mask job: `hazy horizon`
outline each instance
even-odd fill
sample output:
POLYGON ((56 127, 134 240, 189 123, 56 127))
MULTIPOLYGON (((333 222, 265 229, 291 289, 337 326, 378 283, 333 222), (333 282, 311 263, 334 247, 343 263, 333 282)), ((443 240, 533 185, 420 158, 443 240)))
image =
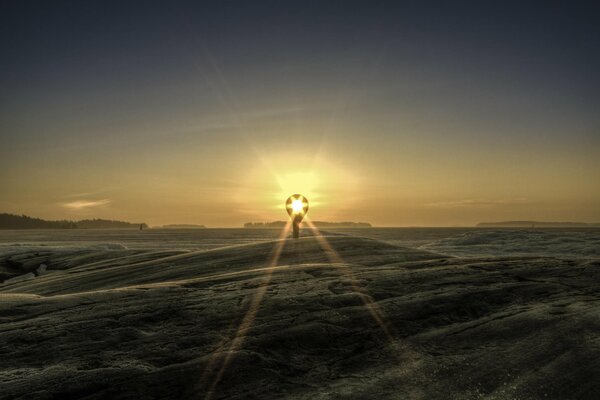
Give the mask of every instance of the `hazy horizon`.
POLYGON ((240 227, 244 222, 285 220, 284 200, 295 192, 310 199, 310 219, 326 221, 365 221, 377 226, 471 226, 481 222, 516 220, 600 222, 600 118, 597 108, 599 98, 600 38, 593 5, 478 4, 410 5, 383 3, 347 2, 304 2, 300 4, 229 2, 207 5, 184 2, 160 6, 143 3, 52 3, 35 5, 7 1, 1 6, 0 117, 0 211, 50 219, 105 218, 151 224, 201 224, 210 227, 240 227))
MULTIPOLYGON (((479 228, 489 228, 495 225, 510 227, 512 223, 515 227, 528 223, 533 224, 535 228, 557 228, 561 225, 578 224, 590 225, 589 228, 597 228, 600 222, 594 221, 549 221, 527 220, 484 221, 479 222, 471 225, 376 225, 372 224, 368 221, 354 221, 348 220, 326 221, 313 220, 309 218, 307 219, 317 224, 322 222, 338 224, 349 223, 366 223, 370 225, 369 227, 359 226, 347 228, 357 229, 372 228, 479 228), (486 224, 489 226, 477 226, 486 224)), ((103 218, 100 220, 106 220, 118 222, 124 222, 132 224, 134 228, 139 224, 146 224, 146 229, 151 228, 156 229, 166 227, 172 228, 178 226, 185 227, 212 228, 216 229, 223 228, 246 228, 245 223, 260 223, 267 224, 280 222, 285 223, 285 219, 251 221, 247 221, 241 225, 221 226, 211 226, 204 224, 186 222, 159 224, 147 224, 146 221, 122 221, 111 218, 103 218)), ((249 227, 252 229, 281 229, 281 226, 270 226, 261 226, 249 227)), ((92 216, 88 216, 84 220, 94 220, 99 218, 92 216)), ((303 228, 309 229, 309 223, 302 223, 303 228)), ((78 220, 66 218, 65 220, 73 222, 78 222, 78 220)), ((115 227, 110 229, 132 229, 132 227, 124 228, 115 227)), ((576 226, 573 228, 586 228, 586 226, 576 226)), ((34 218, 40 217, 29 215, 24 216, 34 218)), ((50 229, 48 228, 27 228, 30 229, 50 229)), ((19 216, 25 214, 19 213, 13 214, 19 216)), ((54 222, 60 222, 60 220, 48 220, 54 222)), ((92 228, 82 228, 85 229, 94 229, 92 228)), ((333 229, 340 227, 331 227, 333 229)))

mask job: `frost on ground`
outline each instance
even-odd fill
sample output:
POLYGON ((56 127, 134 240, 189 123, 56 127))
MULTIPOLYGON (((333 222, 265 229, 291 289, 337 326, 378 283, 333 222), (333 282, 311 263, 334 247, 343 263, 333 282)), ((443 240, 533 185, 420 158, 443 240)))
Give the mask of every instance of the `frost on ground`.
POLYGON ((560 258, 529 256, 457 258, 353 236, 326 236, 326 244, 317 237, 243 244, 207 250, 132 248, 27 249, 2 256, 3 269, 20 268, 35 275, 26 280, 0 284, 0 398, 29 399, 173 398, 194 399, 254 398, 325 399, 589 399, 600 393, 600 261, 596 258, 560 258), (35 274, 41 263, 47 266, 43 274, 35 274), (280 243, 281 253, 273 254, 280 243))
POLYGON ((420 246, 421 249, 434 251, 459 256, 502 255, 535 255, 542 256, 547 255, 563 257, 581 257, 586 258, 593 257, 600 258, 600 230, 583 230, 570 232, 563 230, 505 230, 471 230, 462 234, 445 238, 420 246))

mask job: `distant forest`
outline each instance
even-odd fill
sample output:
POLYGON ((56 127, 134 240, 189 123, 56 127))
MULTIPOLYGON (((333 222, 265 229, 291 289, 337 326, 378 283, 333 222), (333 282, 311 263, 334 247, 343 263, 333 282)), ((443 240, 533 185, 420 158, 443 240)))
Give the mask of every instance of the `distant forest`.
MULTIPOLYGON (((367 228, 371 227, 371 223, 361 222, 335 222, 317 221, 313 221, 313 223, 316 227, 325 228, 367 228)), ((286 221, 274 221, 272 222, 249 222, 244 224, 244 228, 280 228, 286 225, 286 221)))
POLYGON ((191 224, 167 224, 169 225, 164 225, 159 228, 166 229, 202 229, 207 228, 203 225, 191 224))
POLYGON ((141 224, 143 229, 149 227, 144 223, 133 223, 118 221, 99 219, 88 219, 77 221, 62 220, 58 221, 49 221, 38 218, 34 218, 24 215, 17 215, 4 213, 0 213, 0 229, 107 229, 116 228, 120 229, 125 228, 132 229, 139 228, 141 224))

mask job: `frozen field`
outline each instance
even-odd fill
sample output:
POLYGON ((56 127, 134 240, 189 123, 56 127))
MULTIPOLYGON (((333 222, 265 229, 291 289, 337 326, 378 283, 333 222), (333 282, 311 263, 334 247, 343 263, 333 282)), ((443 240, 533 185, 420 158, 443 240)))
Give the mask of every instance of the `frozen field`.
POLYGON ((194 399, 254 398, 321 399, 590 399, 600 394, 600 230, 372 229, 313 233, 305 229, 300 240, 280 239, 280 230, 230 229, 121 231, 0 231, 0 352, 0 398, 31 399, 177 398, 194 399))

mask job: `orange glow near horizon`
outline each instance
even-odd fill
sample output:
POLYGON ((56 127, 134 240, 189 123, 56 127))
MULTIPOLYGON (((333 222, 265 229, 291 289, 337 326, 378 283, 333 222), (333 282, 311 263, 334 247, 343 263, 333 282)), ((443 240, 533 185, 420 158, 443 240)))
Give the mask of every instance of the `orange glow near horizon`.
MULTIPOLYGON (((237 204, 236 211, 245 214, 246 221, 271 221, 283 219, 281 211, 285 211, 285 207, 282 203, 282 199, 286 199, 290 194, 300 193, 310 200, 311 210, 317 210, 320 219, 331 220, 342 218, 339 212, 353 207, 359 194, 359 175, 348 166, 334 163, 331 159, 323 159, 320 155, 306 156, 284 152, 276 154, 262 155, 258 156, 260 163, 246 172, 246 176, 239 188, 237 194, 234 198, 237 204), (345 199, 341 203, 338 199, 345 199)), ((294 209, 301 210, 302 204, 291 204, 294 209)))

